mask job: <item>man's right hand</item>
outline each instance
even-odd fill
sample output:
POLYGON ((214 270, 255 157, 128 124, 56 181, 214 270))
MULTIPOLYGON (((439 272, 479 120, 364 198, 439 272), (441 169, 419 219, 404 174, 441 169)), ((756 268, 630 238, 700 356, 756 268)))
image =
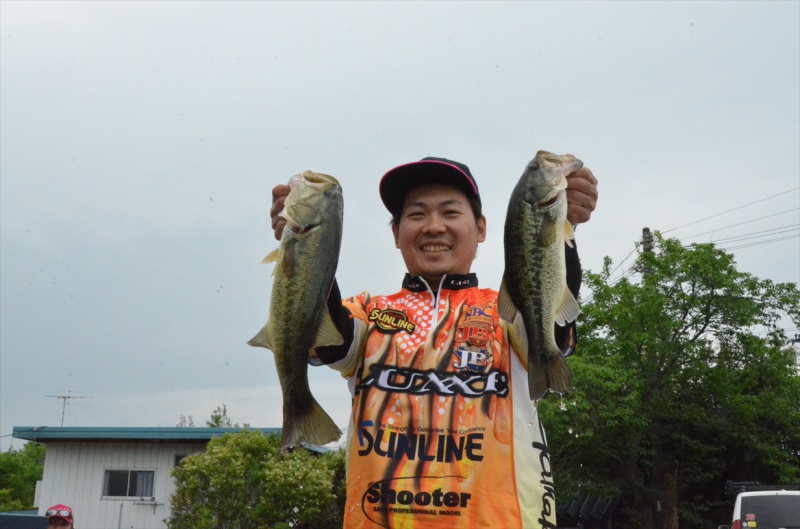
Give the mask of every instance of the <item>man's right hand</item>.
POLYGON ((286 219, 278 215, 283 211, 285 201, 290 191, 290 186, 283 184, 279 184, 274 187, 272 191, 272 206, 270 211, 272 227, 274 231, 274 235, 277 240, 280 240, 286 223, 286 219))

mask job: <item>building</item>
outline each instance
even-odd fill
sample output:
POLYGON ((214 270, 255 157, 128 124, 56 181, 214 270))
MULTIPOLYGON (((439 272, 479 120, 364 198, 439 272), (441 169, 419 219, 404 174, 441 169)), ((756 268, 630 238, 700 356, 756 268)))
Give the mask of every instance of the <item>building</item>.
MULTIPOLYGON (((70 505, 75 513, 75 525, 80 529, 164 529, 170 513, 170 496, 174 493, 175 483, 170 473, 183 457, 204 451, 209 441, 214 437, 230 432, 240 432, 240 428, 175 427, 13 427, 12 437, 19 439, 47 444, 42 482, 37 483, 36 505, 41 516, 50 505, 61 503, 70 505)), ((280 433, 280 428, 248 428, 266 433, 280 433)))

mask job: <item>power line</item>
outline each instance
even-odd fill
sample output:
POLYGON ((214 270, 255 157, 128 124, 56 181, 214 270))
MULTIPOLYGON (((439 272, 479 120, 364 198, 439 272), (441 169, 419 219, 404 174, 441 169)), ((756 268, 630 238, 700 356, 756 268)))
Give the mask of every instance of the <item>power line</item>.
POLYGON ((727 250, 731 250, 745 248, 776 242, 793 239, 800 238, 800 234, 791 236, 773 239, 736 246, 723 247, 720 249, 727 250))
MULTIPOLYGON (((609 279, 605 282, 609 287, 613 286, 627 276, 631 275, 635 273, 635 269, 630 269, 624 272, 617 278, 611 279, 612 274, 624 264, 639 248, 638 244, 636 244, 633 249, 608 275, 609 279)), ((590 293, 585 299, 580 302, 584 303, 589 303, 593 298, 593 293, 590 293)))
MULTIPOLYGON (((696 245, 706 244, 710 244, 714 245, 718 248, 722 250, 735 248, 729 245, 753 239, 764 239, 765 237, 790 233, 798 230, 798 228, 790 228, 785 227, 781 228, 776 228, 772 230, 766 230, 763 232, 755 232, 750 234, 746 234, 704 243, 693 243, 682 245, 683 248, 688 249, 696 245)), ((790 239, 800 236, 800 234, 776 239, 766 239, 764 243, 790 239)), ((752 245, 748 243, 746 246, 752 245)), ((758 244, 754 242, 753 245, 758 244)))
POLYGON ((739 209, 761 202, 798 190, 800 187, 796 187, 780 193, 736 207, 701 219, 687 223, 677 227, 661 232, 663 234, 671 232, 687 226, 701 222, 739 209))
POLYGON ((11 434, 0 435, 0 438, 5 438, 14 435, 14 433, 20 434, 25 433, 37 431, 43 428, 46 428, 43 426, 37 426, 39 427, 34 427, 29 429, 10 433, 11 434))
POLYGON ((712 241, 715 244, 730 242, 736 242, 749 239, 758 238, 762 238, 768 235, 770 236, 797 231, 800 224, 795 224, 776 228, 729 237, 712 241))
POLYGON ((800 210, 800 207, 794 208, 751 220, 719 228, 690 236, 681 238, 685 240, 704 235, 709 234, 713 234, 714 232, 723 230, 757 221, 776 216, 790 212, 800 210))
POLYGON ((632 251, 608 274, 610 276, 609 277, 629 258, 638 249, 638 245, 636 245, 632 251))

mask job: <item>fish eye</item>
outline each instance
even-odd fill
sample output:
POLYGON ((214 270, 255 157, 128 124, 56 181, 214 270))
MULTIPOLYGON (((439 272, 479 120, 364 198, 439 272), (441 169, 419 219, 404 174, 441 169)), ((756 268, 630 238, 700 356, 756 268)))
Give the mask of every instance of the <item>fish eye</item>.
POLYGON ((532 171, 536 171, 539 170, 539 165, 537 162, 533 162, 529 164, 528 169, 528 170, 532 171))

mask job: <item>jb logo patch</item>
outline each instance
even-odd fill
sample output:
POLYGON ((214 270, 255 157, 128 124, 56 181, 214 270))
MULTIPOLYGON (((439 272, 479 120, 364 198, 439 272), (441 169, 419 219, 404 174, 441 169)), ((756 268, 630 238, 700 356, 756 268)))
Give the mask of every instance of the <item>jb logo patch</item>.
POLYGON ((479 348, 465 344, 461 344, 453 351, 456 356, 458 361, 452 366, 460 370, 467 370, 476 373, 483 373, 491 364, 491 359, 492 355, 486 353, 486 349, 479 348))

